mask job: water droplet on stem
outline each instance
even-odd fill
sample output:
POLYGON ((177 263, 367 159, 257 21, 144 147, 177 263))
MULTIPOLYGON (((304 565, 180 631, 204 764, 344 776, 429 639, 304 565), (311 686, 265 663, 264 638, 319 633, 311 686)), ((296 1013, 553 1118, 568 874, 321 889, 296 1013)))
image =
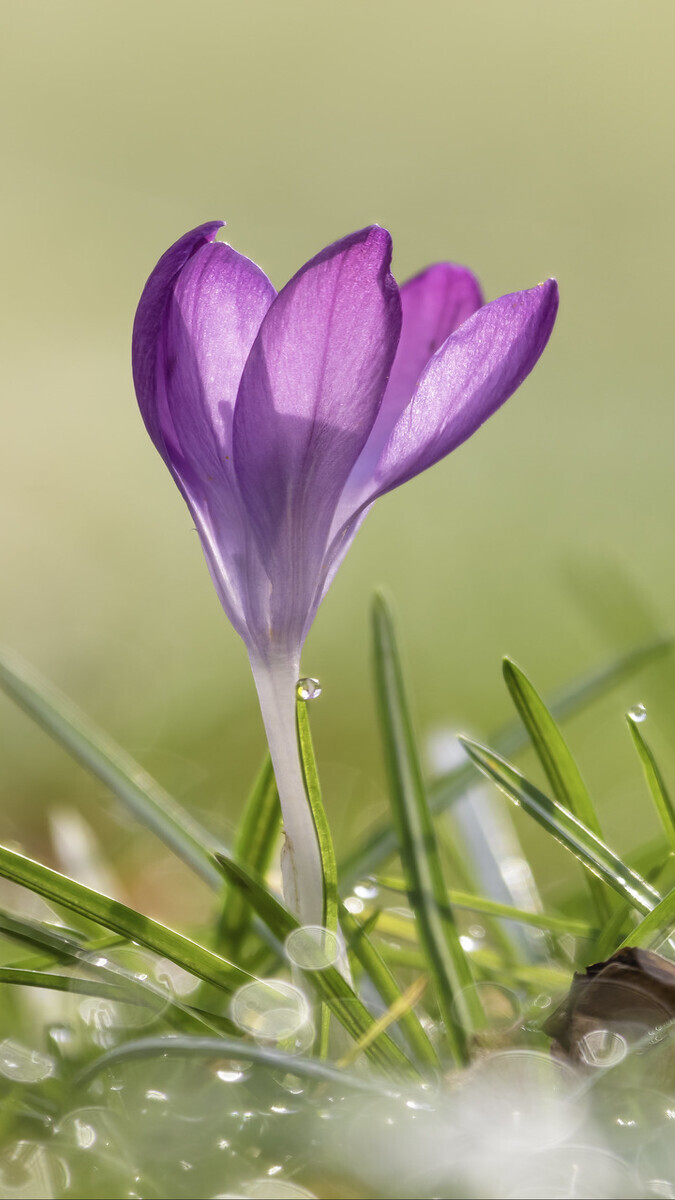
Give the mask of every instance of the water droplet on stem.
POLYGON ((627 714, 630 720, 636 723, 640 723, 645 721, 647 717, 647 710, 643 704, 638 704, 633 706, 629 709, 627 714))
POLYGON ((322 689, 321 685, 318 679, 311 677, 302 677, 297 681, 296 688, 296 695, 298 699, 305 701, 316 699, 321 695, 322 689))

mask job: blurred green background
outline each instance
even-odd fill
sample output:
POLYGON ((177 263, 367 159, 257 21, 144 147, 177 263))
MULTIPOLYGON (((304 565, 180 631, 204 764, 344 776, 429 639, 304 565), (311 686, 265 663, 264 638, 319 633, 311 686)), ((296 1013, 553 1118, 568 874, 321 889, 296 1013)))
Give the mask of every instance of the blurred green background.
MULTIPOLYGON (((262 733, 244 650, 219 609, 187 511, 140 423, 129 373, 130 327, 141 287, 159 255, 180 233, 207 219, 224 216, 233 245, 259 262, 278 286, 325 243, 374 220, 392 230, 399 279, 444 256, 471 265, 490 298, 557 275, 563 299, 554 339, 531 378, 499 414, 454 456, 378 505, 358 537, 309 638, 303 667, 325 685, 312 714, 326 795, 338 842, 345 848, 384 808, 368 660, 368 603, 373 584, 393 592, 421 731, 462 727, 483 736, 510 714, 498 660, 507 651, 549 690, 674 622, 675 588, 673 346, 674 6, 664 2, 500 0, 401 3, 396 0, 165 1, 5 0, 0 8, 0 91, 2 95, 2 244, 1 637, 71 695, 185 802, 227 835, 263 751, 262 733)), ((2 834, 50 858, 47 816, 52 805, 80 807, 122 862, 132 893, 138 877, 154 908, 175 919, 176 873, 161 849, 155 857, 110 799, 4 699, 0 704, 2 834)), ((674 768, 669 670, 663 666, 573 723, 569 731, 611 833, 623 845, 655 829, 621 718, 628 702, 650 702, 650 731, 666 767, 674 768)))

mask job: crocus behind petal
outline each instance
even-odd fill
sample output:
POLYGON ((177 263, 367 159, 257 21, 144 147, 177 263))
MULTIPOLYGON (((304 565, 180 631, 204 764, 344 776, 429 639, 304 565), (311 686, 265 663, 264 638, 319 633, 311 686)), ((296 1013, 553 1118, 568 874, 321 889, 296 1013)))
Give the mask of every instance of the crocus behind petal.
POLYGON ((432 465, 463 442, 508 399, 534 367, 550 336, 558 309, 558 291, 556 281, 550 280, 533 289, 505 296, 482 307, 449 338, 429 363, 421 378, 411 401, 395 425, 374 472, 369 501, 404 482, 432 465))
POLYGON ((135 388, 142 417, 152 440, 162 457, 167 461, 167 453, 158 406, 157 383, 156 377, 158 341, 175 281, 186 264, 199 248, 213 241, 223 221, 214 221, 206 223, 187 233, 171 246, 160 259, 147 281, 135 315, 132 340, 132 365, 135 388))
POLYGON ((390 430, 395 420, 411 398, 417 382, 427 363, 452 333, 483 304, 481 288, 474 274, 466 268, 452 263, 437 263, 401 285, 402 325, 400 340, 379 419, 384 417, 384 409, 395 418, 390 423, 390 430))
POLYGON ((383 401, 371 432, 352 474, 344 499, 346 503, 357 503, 364 488, 368 488, 378 460, 396 422, 411 399, 419 378, 430 359, 450 335, 483 304, 481 288, 474 274, 466 268, 453 263, 441 262, 433 265, 404 283, 400 289, 402 308, 402 327, 397 351, 383 401))

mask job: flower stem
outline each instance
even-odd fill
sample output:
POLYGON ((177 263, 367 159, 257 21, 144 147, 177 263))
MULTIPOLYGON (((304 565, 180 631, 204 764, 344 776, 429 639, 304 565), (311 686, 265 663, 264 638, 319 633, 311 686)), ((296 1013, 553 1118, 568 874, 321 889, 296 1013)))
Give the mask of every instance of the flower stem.
POLYGON ((298 747, 296 724, 296 684, 299 674, 299 659, 286 659, 272 664, 251 658, 251 664, 279 794, 285 835, 282 857, 283 892, 286 904, 303 925, 324 923, 324 885, 319 844, 313 817, 306 794, 298 747))

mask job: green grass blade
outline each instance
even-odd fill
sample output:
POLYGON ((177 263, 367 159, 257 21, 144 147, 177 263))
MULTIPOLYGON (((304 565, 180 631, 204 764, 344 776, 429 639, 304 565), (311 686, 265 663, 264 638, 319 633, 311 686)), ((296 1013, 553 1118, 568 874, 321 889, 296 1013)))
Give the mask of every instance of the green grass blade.
POLYGON ((447 907, 447 893, 440 856, 422 779, 391 617, 383 597, 376 595, 373 608, 374 653, 377 701, 390 783, 390 798, 400 857, 408 890, 409 902, 415 914, 419 940, 423 948, 452 1053, 459 1064, 469 1060, 468 1035, 482 1023, 482 1014, 469 963, 460 942, 455 923, 447 907))
MULTIPOLYGON (((522 984, 537 991, 561 991, 569 988, 571 971, 554 967, 533 965, 525 963, 504 961, 503 957, 491 950, 485 949, 472 952, 472 959, 479 977, 492 979, 503 984, 507 983, 522 984)), ((418 948, 383 945, 383 954, 389 964, 422 972, 426 969, 424 956, 418 948)))
MULTIPOLYGON (((402 1000, 402 992, 395 978, 365 929, 342 904, 339 911, 340 924, 350 951, 359 962, 375 987, 387 1008, 391 1008, 402 1000)), ((435 1051, 424 1029, 414 1011, 410 1009, 400 1016, 397 1022, 417 1062, 424 1068, 438 1069, 439 1061, 435 1051)))
POLYGON ((168 958, 192 974, 229 992, 251 978, 247 973, 180 934, 125 905, 90 889, 61 874, 14 851, 0 845, 0 876, 11 880, 83 917, 144 946, 163 957, 168 958))
MULTIPOLYGON (((35 975, 46 975, 47 979, 72 978, 55 974, 47 969, 64 963, 73 964, 91 976, 90 983, 92 987, 100 985, 102 990, 90 992, 105 997, 105 988, 110 989, 110 997, 150 1007, 158 1007, 172 1024, 184 1031, 185 1027, 212 1030, 225 1026, 231 1029, 231 1023, 216 1014, 204 1012, 168 993, 165 988, 150 978, 143 979, 117 965, 106 956, 119 945, 128 945, 128 939, 114 935, 81 942, 47 925, 0 910, 0 933, 43 953, 13 964, 5 964, 2 969, 11 973, 4 982, 18 982, 18 973, 23 971, 35 975)), ((50 986, 48 982, 39 986, 50 986)))
POLYGON ((675 929, 675 888, 673 888, 648 915, 634 927, 618 949, 628 946, 632 946, 644 948, 657 947, 669 937, 675 929))
POLYGON ((47 955, 51 961, 70 961, 76 958, 82 953, 83 943, 71 934, 42 922, 0 910, 0 933, 47 955))
MULTIPOLYGON (((672 638, 658 638, 609 663, 556 693, 548 704, 555 720, 562 720, 581 711, 636 673, 672 651, 673 642, 672 638)), ((377 828, 341 862, 339 873, 343 892, 376 869, 379 864, 397 851, 396 838, 389 824, 385 822, 377 828)), ((463 763, 432 782, 429 788, 429 801, 432 813, 444 812, 473 781, 472 765, 463 763)), ((527 739, 519 722, 510 723, 489 738, 499 753, 506 755, 516 754, 527 746, 527 739)))
POLYGON ((220 1037, 147 1037, 134 1040, 103 1054, 84 1069, 75 1081, 78 1087, 86 1087, 103 1071, 124 1062, 156 1057, 202 1057, 207 1062, 222 1058, 244 1059, 277 1071, 287 1072, 318 1083, 335 1085, 356 1091, 381 1095, 393 1094, 371 1077, 351 1075, 345 1071, 313 1058, 291 1055, 278 1049, 257 1045, 249 1041, 224 1036, 220 1037))
POLYGON ((298 699, 296 703, 296 715, 299 750, 306 792, 312 813, 320 849, 324 886, 324 905, 323 922, 326 928, 336 932, 338 925, 338 894, 337 867, 333 843, 323 803, 311 736, 306 701, 298 699))
MULTIPOLYGON (((305 790, 312 814, 319 847, 322 871, 323 893, 323 926, 337 935, 338 929, 338 893, 337 866, 332 838, 322 799, 317 767, 314 753, 306 701, 298 698, 296 702, 296 724, 299 754, 305 790)), ((329 1009, 322 1003, 319 1024, 319 1034, 317 1050, 320 1058, 324 1059, 328 1056, 330 1028, 329 1009)))
POLYGON ((661 899, 656 889, 625 863, 603 842, 564 807, 543 793, 520 774, 514 767, 492 751, 462 736, 461 741, 470 757, 486 777, 490 779, 513 801, 520 806, 562 844, 591 872, 608 882, 621 897, 628 900, 643 913, 649 913, 661 899))
POLYGON ((127 1003, 151 1007, 149 999, 130 995, 123 985, 94 979, 88 979, 35 970, 12 967, 0 967, 0 984, 4 983, 23 986, 33 986, 45 989, 63 991, 81 995, 98 997, 121 1003, 127 1003))
MULTIPOLYGON (((302 973, 352 1038, 357 1042, 373 1025, 375 1020, 334 965, 320 970, 302 973)), ((298 921, 269 891, 262 881, 256 879, 239 864, 219 854, 217 858, 227 879, 242 889, 248 901, 276 937, 283 941, 296 929, 300 928, 298 921)), ((414 1070, 411 1063, 387 1034, 380 1034, 366 1052, 373 1063, 385 1072, 398 1078, 414 1070)))
POLYGON ((600 838, 601 832, 594 806, 576 763, 557 725, 543 701, 525 674, 513 661, 506 657, 503 661, 503 675, 512 699, 525 727, 557 800, 571 811, 600 838))
MULTIPOLYGON (((271 760, 268 754, 245 804, 243 815, 238 827, 232 854, 234 858, 250 868, 253 873, 264 878, 270 865, 277 841, 281 824, 280 804, 271 760)), ((230 955, 235 958, 250 927, 252 913, 240 889, 227 885, 218 933, 218 944, 227 948, 230 955)))
POLYGON ((20 660, 6 651, 0 651, 0 687, 85 768, 105 784, 124 805, 212 887, 221 888, 222 880, 213 860, 213 850, 222 848, 133 758, 100 729, 67 698, 20 660))
MULTIPOLYGON (((598 837, 602 837, 600 825, 593 802, 576 763, 555 721, 538 693, 522 670, 508 658, 503 659, 503 671, 505 682, 558 802, 569 810, 598 837)), ((611 916, 611 908, 602 882, 590 874, 587 879, 599 923, 604 924, 611 916)))
MULTIPOLYGON (((448 898, 453 909, 461 909, 506 919, 530 926, 547 930, 556 933, 569 933, 573 936, 592 937, 595 930, 589 923, 571 918, 527 911, 509 905, 467 892, 454 889, 449 889, 448 898)), ((380 887, 397 892, 407 892, 405 880, 387 876, 377 876, 377 882, 380 887)))
POLYGON ((627 724, 635 747, 640 760, 651 795, 656 807, 671 849, 675 849, 675 811, 669 794, 654 755, 644 738, 638 723, 629 712, 626 716, 627 724))

